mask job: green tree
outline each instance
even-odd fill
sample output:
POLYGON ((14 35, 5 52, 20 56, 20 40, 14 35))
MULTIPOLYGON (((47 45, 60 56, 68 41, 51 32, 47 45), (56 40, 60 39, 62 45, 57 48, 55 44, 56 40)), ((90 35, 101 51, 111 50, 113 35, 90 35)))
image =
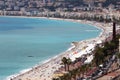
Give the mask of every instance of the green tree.
POLYGON ((67 61, 68 70, 69 72, 69 67, 72 62, 70 58, 68 58, 67 61))
POLYGON ((64 64, 65 70, 66 72, 67 63, 67 59, 68 58, 64 57, 62 59, 62 64, 64 64))
POLYGON ((95 66, 99 66, 104 60, 104 56, 103 49, 99 47, 96 49, 96 51, 94 55, 94 59, 93 62, 97 65, 95 66))

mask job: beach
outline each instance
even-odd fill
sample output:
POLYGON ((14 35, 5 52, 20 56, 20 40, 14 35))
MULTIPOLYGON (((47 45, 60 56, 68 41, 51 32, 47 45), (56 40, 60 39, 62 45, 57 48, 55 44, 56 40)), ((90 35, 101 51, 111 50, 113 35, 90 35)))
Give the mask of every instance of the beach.
MULTIPOLYGON (((72 53, 76 52, 79 53, 84 47, 90 44, 94 45, 95 46, 97 44, 105 42, 107 40, 111 40, 112 38, 112 23, 101 23, 92 21, 78 20, 67 19, 53 18, 45 18, 47 19, 62 20, 75 22, 80 23, 92 25, 102 30, 102 31, 98 37, 92 39, 75 42, 73 44, 71 41, 71 47, 69 49, 62 53, 50 59, 45 61, 44 63, 36 65, 35 66, 31 68, 21 72, 15 75, 13 75, 7 78, 7 80, 51 80, 54 73, 54 71, 58 70, 58 68, 59 68, 63 65, 59 65, 61 64, 61 59, 64 57, 70 57, 71 54, 71 56, 75 55, 72 53)), ((23 17, 26 18, 32 18, 30 17, 23 17)), ((40 18, 38 17, 31 17, 34 18, 40 18)), ((116 29, 119 30, 119 28, 116 29)), ((46 17, 41 17, 44 18, 46 17)), ((86 52, 85 54, 87 54, 86 52)), ((82 54, 81 55, 82 57, 82 54)))

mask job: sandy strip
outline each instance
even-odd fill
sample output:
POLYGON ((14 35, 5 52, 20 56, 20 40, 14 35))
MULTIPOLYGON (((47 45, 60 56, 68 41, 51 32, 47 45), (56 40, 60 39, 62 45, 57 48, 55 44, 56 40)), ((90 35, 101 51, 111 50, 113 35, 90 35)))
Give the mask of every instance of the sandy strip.
MULTIPOLYGON (((88 44, 96 44, 97 42, 97 41, 101 40, 103 42, 111 35, 112 27, 112 23, 101 23, 93 21, 78 20, 66 19, 54 18, 50 18, 42 17, 43 18, 47 19, 62 20, 76 22, 87 24, 92 25, 100 29, 102 29, 102 31, 100 35, 98 37, 91 39, 78 42, 77 41, 74 45, 72 44, 71 48, 70 48, 64 52, 60 54, 59 55, 54 57, 46 62, 42 64, 32 67, 30 70, 23 73, 19 73, 16 75, 14 75, 6 79, 10 80, 11 77, 11 80, 51 80, 52 78, 52 74, 53 76, 54 71, 58 70, 58 68, 59 68, 63 65, 60 65, 62 57, 65 56, 65 57, 69 57, 69 55, 74 53, 76 51, 78 52, 88 44)), ((42 18, 40 17, 23 17, 22 18, 39 18, 37 19, 42 18)), ((22 17, 20 15, 19 19, 20 18, 22 17)), ((110 38, 111 40, 111 37, 110 38)))

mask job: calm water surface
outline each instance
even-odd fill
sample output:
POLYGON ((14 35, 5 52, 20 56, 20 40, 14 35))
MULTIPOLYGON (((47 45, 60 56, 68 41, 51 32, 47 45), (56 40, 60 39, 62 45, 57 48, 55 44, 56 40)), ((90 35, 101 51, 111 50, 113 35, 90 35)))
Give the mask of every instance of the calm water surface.
POLYGON ((78 41, 87 39, 95 37, 97 37, 100 33, 102 31, 92 26, 83 24, 65 21, 44 19, 23 18, 4 17, 0 17, 0 80, 2 80, 6 77, 12 74, 18 73, 20 71, 24 69, 29 68, 40 62, 44 61, 44 60, 52 57, 64 51, 70 47, 70 43, 73 41, 78 41), (33 56, 31 57, 28 56, 33 56))

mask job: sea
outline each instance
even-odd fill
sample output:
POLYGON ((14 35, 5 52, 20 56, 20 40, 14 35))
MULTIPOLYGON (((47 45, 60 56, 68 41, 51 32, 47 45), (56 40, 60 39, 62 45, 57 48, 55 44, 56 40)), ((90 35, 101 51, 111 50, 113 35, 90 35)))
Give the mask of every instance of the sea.
POLYGON ((71 42, 76 41, 80 41, 88 39, 97 37, 101 32, 101 30, 91 25, 84 24, 75 22, 60 20, 55 20, 39 18, 33 18, 15 17, 2 17, 1 15, 0 20, 0 80, 5 80, 8 76, 21 72, 21 71, 32 67, 33 66, 37 65, 35 64, 40 64, 46 60, 51 58, 70 48, 71 44, 71 42))

